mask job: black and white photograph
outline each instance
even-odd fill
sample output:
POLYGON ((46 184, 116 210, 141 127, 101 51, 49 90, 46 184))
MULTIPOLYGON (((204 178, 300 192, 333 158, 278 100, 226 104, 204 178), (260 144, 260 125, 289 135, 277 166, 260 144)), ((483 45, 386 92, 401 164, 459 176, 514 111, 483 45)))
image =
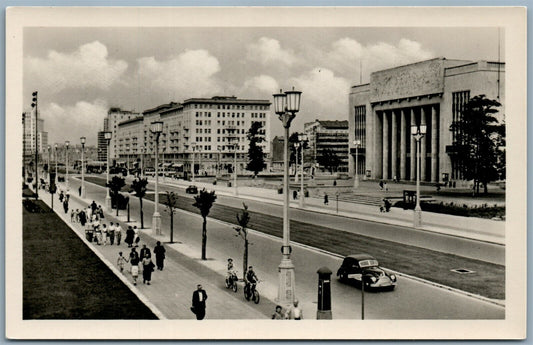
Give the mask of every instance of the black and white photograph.
POLYGON ((526 338, 526 137, 526 9, 517 7, 15 7, 6 9, 6 338, 15 339, 522 339, 526 338))

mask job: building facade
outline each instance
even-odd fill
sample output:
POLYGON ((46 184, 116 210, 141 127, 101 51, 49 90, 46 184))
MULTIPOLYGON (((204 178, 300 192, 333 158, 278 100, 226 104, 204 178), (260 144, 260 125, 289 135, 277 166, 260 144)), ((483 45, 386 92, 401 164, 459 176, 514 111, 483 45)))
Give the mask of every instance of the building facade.
POLYGON ((270 102, 266 100, 255 100, 239 99, 235 97, 216 96, 211 98, 192 98, 179 103, 172 102, 144 111, 142 115, 142 121, 137 118, 119 123, 117 137, 124 144, 117 146, 117 155, 122 161, 129 155, 134 155, 136 160, 142 158, 144 165, 153 167, 155 163, 155 139, 150 130, 150 124, 155 121, 163 121, 163 130, 159 139, 159 159, 161 163, 182 168, 184 172, 192 173, 194 159, 194 174, 212 175, 233 172, 235 155, 237 155, 237 173, 245 173, 249 143, 247 139, 247 133, 252 123, 256 121, 261 122, 263 128, 261 136, 265 139, 261 144, 266 156, 270 151, 269 143, 270 137, 270 102), (129 146, 125 139, 130 137, 129 146))
MULTIPOLYGON (((44 131, 44 119, 38 118, 36 122, 35 110, 23 112, 22 116, 23 134, 23 152, 24 162, 26 163, 35 159, 35 153, 36 139, 37 141, 37 150, 39 154, 47 153, 48 139, 48 133, 44 131), (36 131, 36 124, 37 126, 37 134, 36 131)), ((40 156, 40 160, 44 159, 40 156)))
MULTIPOLYGON (((341 163, 336 171, 347 172, 349 164, 349 136, 348 132, 349 128, 349 124, 347 120, 341 121, 325 121, 316 119, 314 122, 304 123, 304 133, 307 135, 309 148, 307 151, 306 157, 313 157, 312 161, 316 164, 324 151, 329 150, 341 159, 341 163)), ((308 158, 304 160, 308 163, 308 158)))
POLYGON ((411 126, 427 125, 427 132, 420 142, 420 162, 421 180, 434 183, 451 180, 461 180, 461 170, 453 156, 454 133, 450 130, 451 123, 462 116, 461 111, 470 98, 484 94, 487 98, 498 100, 502 105, 499 110, 500 114, 504 114, 505 84, 505 64, 497 62, 436 59, 429 60, 372 73, 369 84, 352 86, 349 97, 349 135, 350 151, 349 172, 352 176, 355 172, 355 156, 356 152, 353 141, 360 140, 361 144, 358 149, 358 174, 371 179, 383 179, 416 180, 416 143, 411 133, 411 126))
POLYGON ((109 109, 107 117, 104 120, 104 131, 108 131, 112 132, 112 134, 109 146, 110 153, 109 154, 110 160, 116 160, 119 156, 117 152, 118 142, 117 138, 118 134, 117 132, 119 123, 141 116, 139 115, 141 114, 133 111, 123 110, 117 107, 113 107, 109 109))

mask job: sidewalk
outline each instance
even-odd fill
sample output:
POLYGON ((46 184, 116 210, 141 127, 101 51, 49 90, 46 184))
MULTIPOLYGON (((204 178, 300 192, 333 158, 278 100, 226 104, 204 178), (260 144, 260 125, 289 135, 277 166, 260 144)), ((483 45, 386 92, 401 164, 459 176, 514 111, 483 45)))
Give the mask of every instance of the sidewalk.
MULTIPOLYGON (((208 295, 206 315, 206 319, 269 319, 275 305, 267 299, 263 299, 259 305, 255 305, 244 300, 241 283, 237 294, 225 288, 224 279, 226 272, 225 263, 214 260, 206 262, 182 253, 188 250, 185 245, 178 243, 165 243, 166 238, 153 236, 150 228, 141 230, 141 240, 140 245, 145 244, 152 252, 157 240, 161 240, 166 249, 166 257, 163 271, 155 270, 152 275, 151 285, 144 285, 141 272, 135 287, 132 283, 132 279, 129 270, 130 265, 126 264, 124 272, 120 273, 116 266, 116 261, 119 251, 123 251, 123 256, 128 257, 131 250, 125 243, 110 245, 98 245, 94 243, 89 243, 85 238, 85 232, 79 223, 70 223, 70 210, 86 207, 93 200, 80 198, 72 192, 69 204, 69 213, 65 214, 56 194, 54 198, 54 210, 103 261, 141 300, 150 307, 160 319, 195 319, 195 315, 190 310, 192 295, 198 283, 202 284, 208 295)), ((125 239, 125 231, 128 225, 141 225, 134 222, 126 223, 126 216, 115 217, 104 209, 105 213, 104 223, 120 221, 123 231, 122 239, 125 239)), ((40 198, 50 206, 51 201, 50 194, 40 189, 40 198)))
MULTIPOLYGON (((505 222, 472 217, 465 217, 429 212, 422 212, 422 226, 420 230, 434 232, 498 244, 505 244, 505 222)), ((355 203, 335 200, 335 195, 329 195, 329 205, 323 205, 323 199, 315 197, 305 198, 305 204, 303 209, 315 212, 334 215, 406 227, 413 227, 413 211, 393 208, 387 213, 380 213, 378 207, 355 203)), ((266 202, 278 205, 283 205, 283 195, 276 192, 278 190, 245 186, 238 187, 238 194, 235 196, 235 188, 222 185, 203 182, 192 182, 167 178, 159 178, 159 184, 181 187, 185 188, 190 185, 195 185, 200 189, 215 190, 219 195, 230 196, 262 202, 266 202)), ((291 200, 290 207, 300 209, 298 200, 291 200)), ((149 182, 155 183, 155 178, 149 178, 149 182)), ((129 175, 128 180, 134 180, 129 175)))

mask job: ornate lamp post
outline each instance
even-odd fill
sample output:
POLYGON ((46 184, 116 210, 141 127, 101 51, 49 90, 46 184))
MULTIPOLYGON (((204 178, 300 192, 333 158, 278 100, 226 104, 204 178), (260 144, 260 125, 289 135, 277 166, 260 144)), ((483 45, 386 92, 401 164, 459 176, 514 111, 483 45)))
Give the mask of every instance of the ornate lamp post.
POLYGON ((427 127, 426 125, 422 125, 418 126, 414 124, 411 128, 411 133, 416 141, 417 145, 417 156, 416 189, 416 205, 414 211, 414 228, 420 228, 422 221, 422 211, 420 205, 420 158, 421 160, 420 153, 420 142, 423 137, 426 133, 427 127))
MULTIPOLYGON (((109 151, 110 141, 112 137, 112 132, 108 131, 107 131, 105 132, 104 133, 104 137, 106 141, 107 146, 106 159, 106 185, 110 184, 109 183, 109 169, 110 171, 109 162, 109 151)), ((106 208, 111 211, 112 207, 110 193, 110 189, 108 186, 105 200, 106 208)))
POLYGON ((68 151, 70 142, 68 141, 66 141, 65 144, 66 148, 65 155, 66 159, 65 157, 66 163, 65 162, 66 171, 66 186, 67 192, 69 189, 69 172, 68 163, 69 165, 68 158, 68 151))
POLYGON ((156 149, 155 156, 155 204, 153 216, 152 221, 152 230, 154 235, 161 235, 161 216, 158 210, 159 199, 158 184, 159 177, 158 170, 159 141, 160 134, 162 133, 163 127, 163 122, 159 121, 156 121, 151 123, 150 129, 153 134, 155 134, 156 149))
POLYGON ((81 170, 81 176, 82 180, 81 189, 81 197, 84 198, 85 198, 86 194, 85 187, 85 181, 84 177, 85 173, 84 151, 84 147, 86 142, 86 137, 81 137, 80 139, 82 147, 81 156, 82 165, 81 170))
POLYGON ((356 150, 355 159, 355 169, 354 184, 354 188, 358 188, 359 184, 358 167, 358 149, 361 143, 361 141, 359 140, 354 140, 353 142, 353 146, 354 144, 356 150))
POLYGON ((279 94, 273 94, 275 111, 282 123, 285 130, 284 149, 284 178, 283 191, 284 197, 283 220, 283 244, 281 248, 282 258, 280 265, 278 266, 279 274, 278 297, 277 299, 279 304, 287 307, 291 306, 295 298, 294 292, 295 288, 294 266, 291 259, 289 212, 289 146, 288 142, 290 125, 299 110, 301 92, 292 90, 284 93, 281 89, 279 94))

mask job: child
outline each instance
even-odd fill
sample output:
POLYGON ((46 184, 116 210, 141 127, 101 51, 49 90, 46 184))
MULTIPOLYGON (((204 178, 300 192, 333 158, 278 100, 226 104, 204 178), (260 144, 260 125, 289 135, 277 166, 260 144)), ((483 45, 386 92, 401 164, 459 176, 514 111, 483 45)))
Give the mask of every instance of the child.
POLYGON ((124 267, 124 263, 129 261, 124 257, 122 256, 122 252, 119 252, 119 255, 117 259, 117 265, 119 268, 121 273, 122 272, 123 272, 124 267))

